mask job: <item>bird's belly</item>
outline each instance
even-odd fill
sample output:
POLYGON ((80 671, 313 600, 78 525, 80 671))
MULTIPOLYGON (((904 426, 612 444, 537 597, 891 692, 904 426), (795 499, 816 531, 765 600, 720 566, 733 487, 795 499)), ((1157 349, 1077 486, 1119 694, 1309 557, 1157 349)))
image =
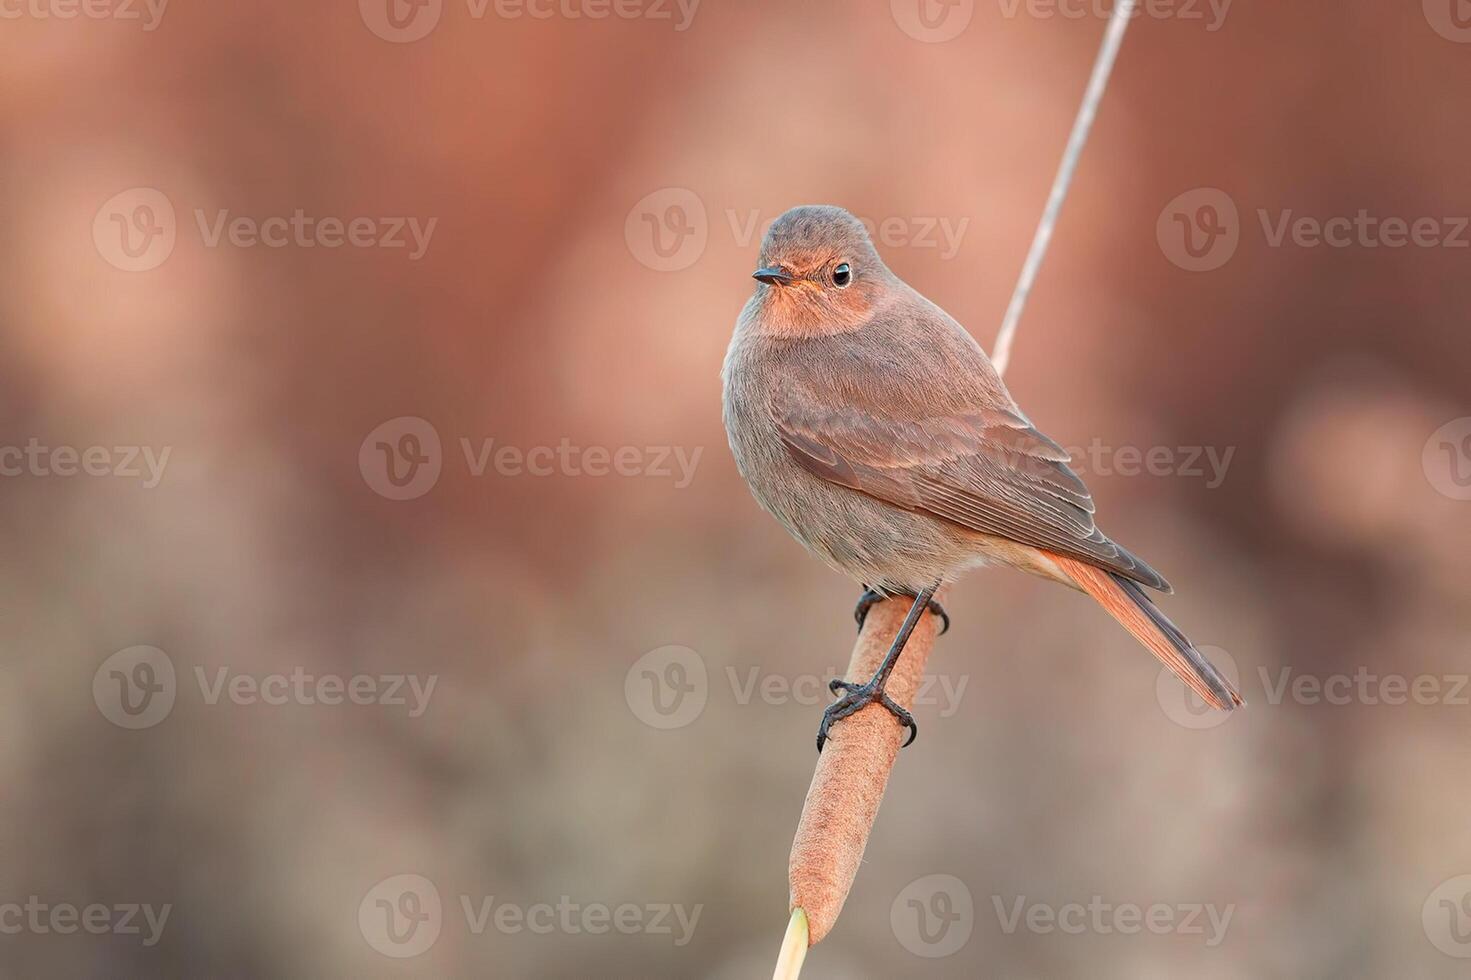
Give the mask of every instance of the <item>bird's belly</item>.
POLYGON ((790 534, 826 563, 866 586, 891 591, 914 591, 950 579, 985 559, 975 549, 975 535, 938 518, 903 510, 851 489, 819 479, 784 457, 748 481, 757 500, 785 526, 790 534))

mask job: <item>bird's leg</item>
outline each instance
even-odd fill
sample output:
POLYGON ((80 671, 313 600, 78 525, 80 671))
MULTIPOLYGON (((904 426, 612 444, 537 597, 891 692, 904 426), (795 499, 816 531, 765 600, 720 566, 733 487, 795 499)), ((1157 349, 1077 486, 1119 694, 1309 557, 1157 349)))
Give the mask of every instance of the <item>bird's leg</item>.
MULTIPOLYGON (((854 609, 854 617, 861 632, 868 613, 872 606, 886 598, 885 594, 866 588, 854 609)), ((942 623, 939 635, 944 635, 950 629, 950 619, 947 612, 938 601, 931 599, 928 604, 928 610, 940 618, 942 623)), ((903 594, 914 595, 911 593, 898 593, 903 594)))
POLYGON ((909 736, 904 745, 912 743, 917 734, 917 727, 911 714, 887 695, 885 685, 919 619, 928 608, 939 583, 921 591, 916 597, 883 662, 869 682, 859 685, 836 679, 829 684, 833 693, 843 692, 842 696, 825 710, 817 738, 817 751, 822 752, 832 724, 877 701, 897 717, 903 727, 909 729, 909 736))

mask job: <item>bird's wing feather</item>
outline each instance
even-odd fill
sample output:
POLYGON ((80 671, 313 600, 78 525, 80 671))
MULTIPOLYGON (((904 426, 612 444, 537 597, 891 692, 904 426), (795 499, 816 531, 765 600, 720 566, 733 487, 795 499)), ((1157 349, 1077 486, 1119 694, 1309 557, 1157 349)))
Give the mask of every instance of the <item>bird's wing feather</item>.
MULTIPOLYGON (((931 514, 972 530, 1070 556, 1167 592, 1170 587, 1158 573, 1103 534, 1093 522, 1094 503, 1085 485, 1068 465, 1071 456, 1012 407, 1000 384, 961 391, 936 391, 933 380, 909 376, 890 359, 855 373, 855 358, 843 358, 841 394, 835 403, 832 385, 817 387, 801 371, 788 375, 774 402, 781 439, 792 458, 813 475, 909 510, 931 514)), ((995 377, 979 348, 977 368, 995 377)))

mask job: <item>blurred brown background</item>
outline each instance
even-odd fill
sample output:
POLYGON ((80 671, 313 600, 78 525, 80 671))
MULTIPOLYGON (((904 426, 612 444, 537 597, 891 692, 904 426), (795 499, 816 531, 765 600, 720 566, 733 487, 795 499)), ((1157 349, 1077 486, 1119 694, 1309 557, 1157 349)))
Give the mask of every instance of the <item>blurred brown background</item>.
MULTIPOLYGON (((847 661, 857 589, 809 558, 750 500, 723 442, 717 373, 765 224, 795 203, 835 202, 874 222, 890 265, 991 345, 1105 25, 1106 7, 1001 0, 763 3, 566 0, 120 5, 31 0, 6 6, 0 38, 0 463, 4 544, 0 690, 0 972, 13 977, 767 977, 786 918, 786 855, 811 770, 826 679, 847 661)), ((1019 336, 1008 384, 1040 427, 1081 455, 1105 527, 1175 581, 1166 611, 1237 670, 1250 707, 1212 726, 1128 637, 1081 597, 1010 572, 978 573, 956 588, 919 740, 902 755, 845 916, 804 972, 807 977, 1463 977, 1471 951, 1466 579, 1471 567, 1471 344, 1467 344, 1471 25, 1456 2, 1156 3, 1134 22, 1019 336), (1162 906, 1168 929, 1129 928, 1129 907, 1162 906), (1337 217, 1334 245, 1311 234, 1337 217)))

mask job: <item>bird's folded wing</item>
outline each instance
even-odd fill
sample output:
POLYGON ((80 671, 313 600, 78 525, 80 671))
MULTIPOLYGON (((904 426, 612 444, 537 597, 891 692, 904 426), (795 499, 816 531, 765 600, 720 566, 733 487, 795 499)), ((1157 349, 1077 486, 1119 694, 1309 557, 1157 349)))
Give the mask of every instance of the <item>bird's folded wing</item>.
POLYGON ((970 529, 1077 558, 1166 592, 1170 587, 1156 571, 1105 536, 1093 522, 1094 503, 1085 485, 1069 467, 1070 455, 1017 412, 993 407, 904 405, 886 397, 880 410, 877 400, 853 392, 848 404, 832 407, 796 388, 776 400, 778 427, 787 450, 800 465, 817 476, 909 510, 931 514, 970 529))

